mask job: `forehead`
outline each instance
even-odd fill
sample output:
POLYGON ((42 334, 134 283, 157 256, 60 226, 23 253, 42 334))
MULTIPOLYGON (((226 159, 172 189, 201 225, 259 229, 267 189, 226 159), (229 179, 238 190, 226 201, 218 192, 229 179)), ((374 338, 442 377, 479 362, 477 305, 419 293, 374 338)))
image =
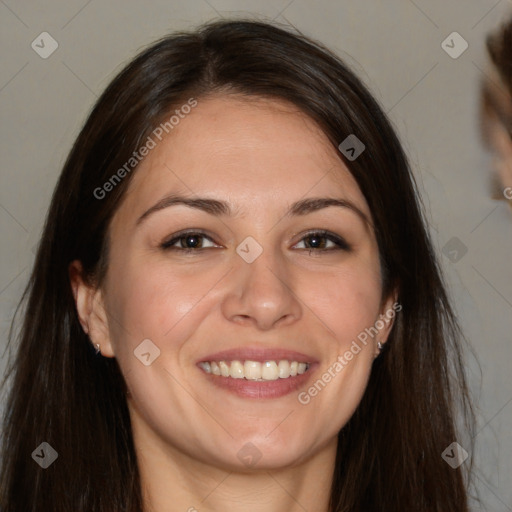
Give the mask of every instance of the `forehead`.
POLYGON ((197 106, 188 114, 183 116, 170 133, 157 144, 140 164, 134 175, 123 208, 134 213, 170 192, 211 197, 229 201, 239 215, 244 216, 256 211, 280 208, 283 203, 289 203, 308 196, 334 196, 352 200, 370 219, 371 215, 359 187, 328 138, 314 121, 292 104, 282 100, 243 97, 230 95, 199 98, 197 106))

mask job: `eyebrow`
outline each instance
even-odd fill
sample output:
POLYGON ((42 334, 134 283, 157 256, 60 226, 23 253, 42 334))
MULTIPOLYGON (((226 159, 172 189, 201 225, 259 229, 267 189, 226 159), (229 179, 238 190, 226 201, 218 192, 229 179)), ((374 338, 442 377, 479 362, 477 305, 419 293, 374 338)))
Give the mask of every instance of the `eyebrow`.
MULTIPOLYGON (((232 217, 238 214, 238 210, 233 211, 229 203, 219 200, 207 198, 191 198, 178 195, 172 194, 163 198, 143 213, 137 220, 136 225, 140 224, 152 214, 156 212, 175 205, 183 205, 195 209, 200 210, 212 215, 218 216, 222 215, 232 217)), ((284 216, 302 216, 325 208, 334 206, 348 209, 357 214, 364 223, 369 227, 374 227, 365 213, 354 204, 346 199, 340 198, 317 197, 300 200, 292 204, 284 216)))

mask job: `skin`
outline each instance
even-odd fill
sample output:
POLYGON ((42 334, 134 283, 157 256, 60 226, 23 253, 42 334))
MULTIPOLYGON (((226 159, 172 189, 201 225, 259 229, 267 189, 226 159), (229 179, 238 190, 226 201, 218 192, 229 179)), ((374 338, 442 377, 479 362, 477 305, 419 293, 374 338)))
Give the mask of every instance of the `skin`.
MULTIPOLYGON (((493 162, 499 183, 499 189, 497 197, 501 199, 504 197, 510 201, 512 198, 512 141, 509 133, 499 118, 494 108, 489 107, 483 110, 483 120, 487 138, 494 155, 493 162)), ((490 72, 491 78, 487 85, 489 92, 492 94, 495 105, 507 118, 512 119, 512 98, 505 83, 502 80, 497 70, 493 67, 490 72)))
MULTIPOLYGON (((308 382, 309 387, 349 348, 354 339, 393 306, 395 296, 381 303, 382 288, 377 245, 371 223, 371 212, 360 190, 333 146, 312 120, 284 101, 240 98, 234 95, 205 97, 141 163, 110 226, 110 255, 106 280, 96 289, 81 278, 79 261, 71 266, 71 279, 81 323, 94 344, 99 343, 103 357, 117 357, 129 389, 128 400, 146 507, 153 512, 242 510, 271 512, 308 510, 327 511, 339 430, 346 424, 362 398, 377 350, 377 341, 385 343, 393 322, 389 322, 306 406, 298 402, 298 391, 276 399, 245 399, 213 386, 195 363, 207 354, 248 344, 294 350, 313 356, 320 364, 308 382), (229 201, 236 216, 217 216, 179 204, 151 213, 137 226, 137 218, 170 192, 229 201), (369 226, 351 209, 332 206, 300 216, 284 215, 292 202, 311 197, 345 198, 368 217, 369 226), (189 228, 208 231, 201 245, 210 248, 190 255, 159 248, 177 232, 189 228), (320 253, 304 235, 311 229, 326 229, 344 238, 353 249, 320 253), (149 366, 142 365, 132 352, 147 337, 160 348, 160 356, 149 366), (248 235, 254 238, 264 250, 253 263, 246 263, 235 249, 248 235), (252 468, 236 457, 240 449, 250 441, 262 456, 252 468)), ((336 244, 321 238, 329 249, 336 244)))

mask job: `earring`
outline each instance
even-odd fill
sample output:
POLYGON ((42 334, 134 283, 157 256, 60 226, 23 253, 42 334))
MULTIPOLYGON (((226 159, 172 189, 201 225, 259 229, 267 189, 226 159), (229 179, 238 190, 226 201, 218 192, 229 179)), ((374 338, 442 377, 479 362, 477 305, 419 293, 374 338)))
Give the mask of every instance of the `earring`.
POLYGON ((378 342, 377 345, 379 351, 381 351, 383 348, 383 344, 380 342, 378 342))
POLYGON ((96 349, 95 350, 96 355, 101 352, 100 347, 100 345, 99 344, 95 344, 96 349))

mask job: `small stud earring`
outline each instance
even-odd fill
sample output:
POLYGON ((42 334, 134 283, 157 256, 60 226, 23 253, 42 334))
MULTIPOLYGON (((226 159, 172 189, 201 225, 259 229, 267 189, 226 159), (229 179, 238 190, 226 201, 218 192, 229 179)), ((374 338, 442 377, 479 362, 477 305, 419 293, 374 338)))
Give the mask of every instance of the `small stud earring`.
POLYGON ((95 344, 96 349, 95 350, 96 356, 99 352, 100 354, 100 346, 99 344, 95 344))
POLYGON ((379 351, 381 351, 383 348, 383 344, 380 342, 378 342, 377 345, 379 351))

